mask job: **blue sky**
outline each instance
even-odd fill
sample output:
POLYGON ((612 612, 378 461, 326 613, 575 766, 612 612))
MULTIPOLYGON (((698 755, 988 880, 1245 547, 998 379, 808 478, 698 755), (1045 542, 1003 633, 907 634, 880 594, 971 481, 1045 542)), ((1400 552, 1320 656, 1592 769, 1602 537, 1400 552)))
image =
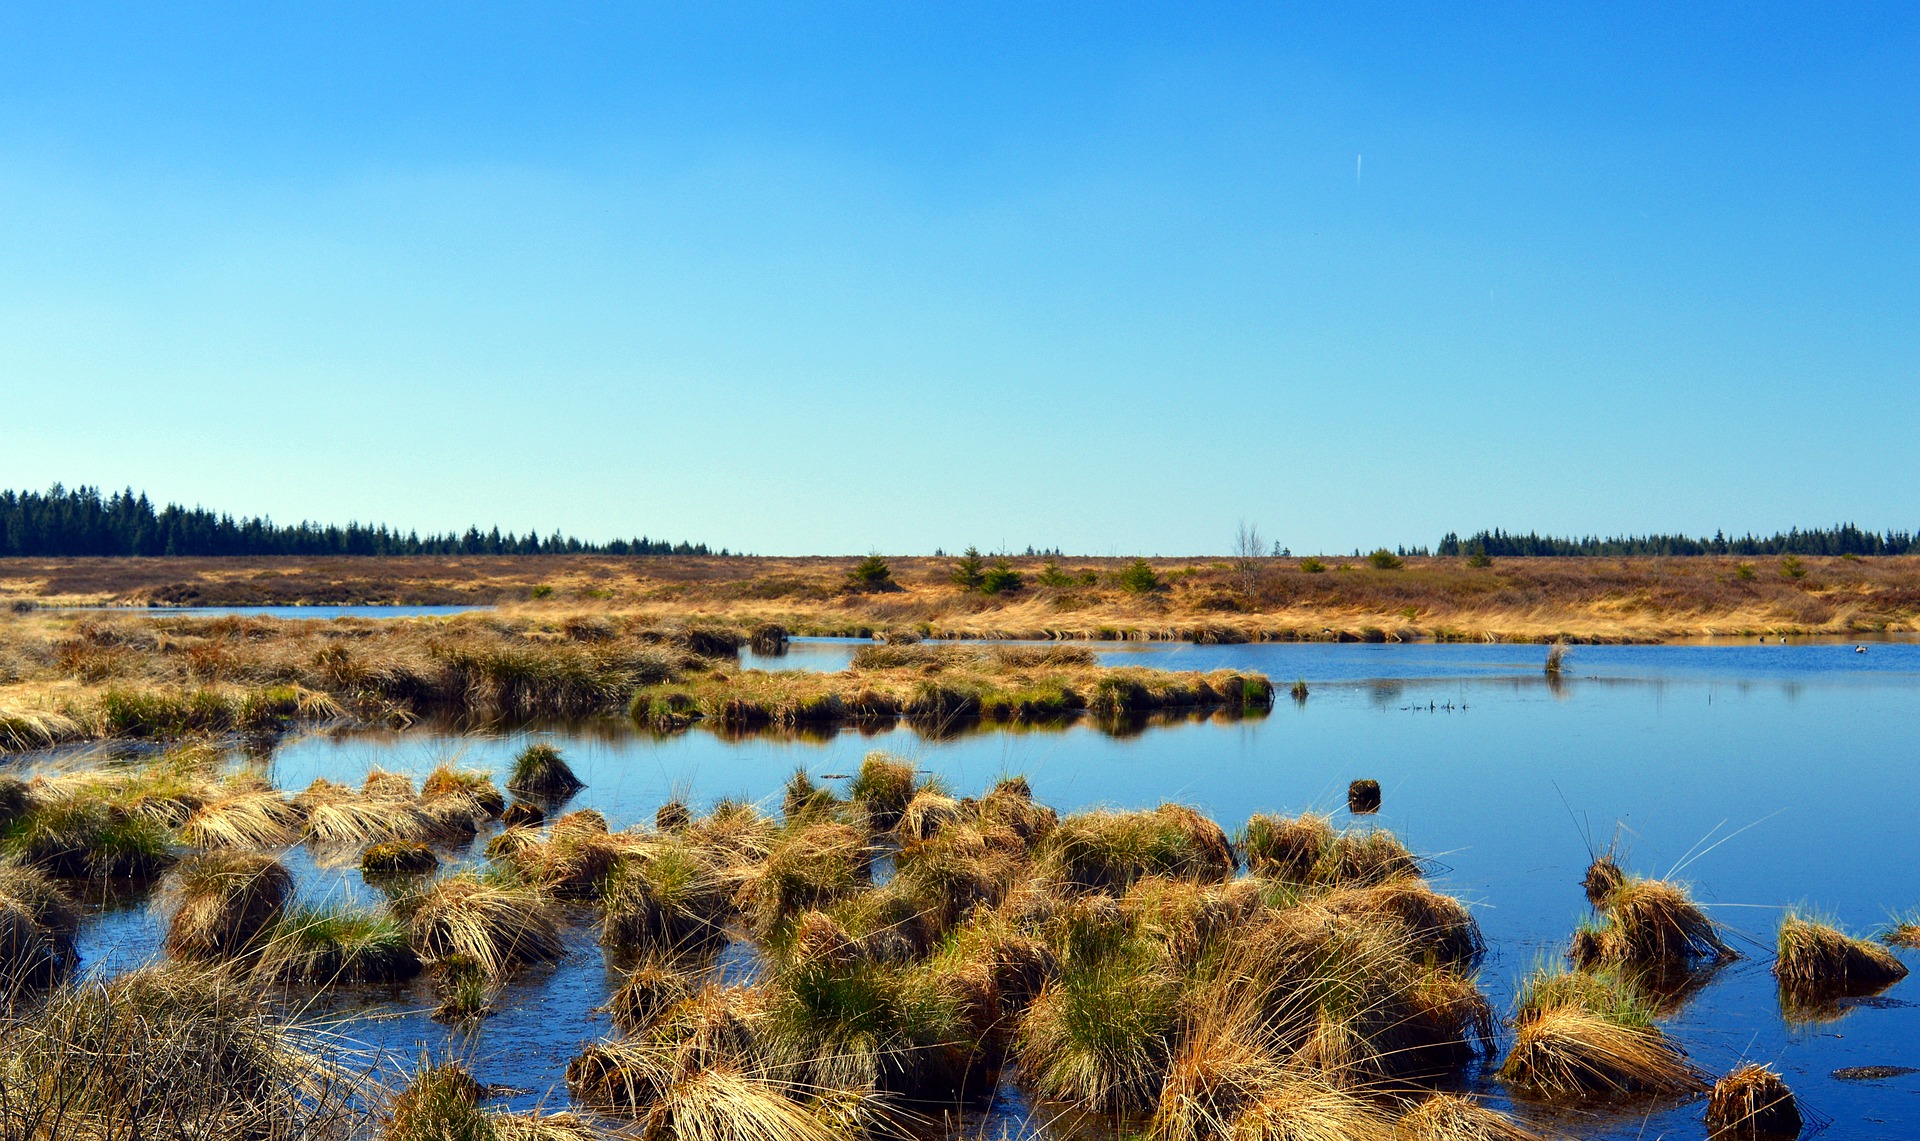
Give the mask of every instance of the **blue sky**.
POLYGON ((1219 552, 1243 518, 1299 551, 1422 542, 1487 525, 1570 532, 1920 525, 1920 80, 1920 6, 1884 5, 597 5, 8 5, 0 25, 0 485, 130 484, 167 499, 277 517, 684 537, 771 554, 1053 546, 1093 554, 1219 552))

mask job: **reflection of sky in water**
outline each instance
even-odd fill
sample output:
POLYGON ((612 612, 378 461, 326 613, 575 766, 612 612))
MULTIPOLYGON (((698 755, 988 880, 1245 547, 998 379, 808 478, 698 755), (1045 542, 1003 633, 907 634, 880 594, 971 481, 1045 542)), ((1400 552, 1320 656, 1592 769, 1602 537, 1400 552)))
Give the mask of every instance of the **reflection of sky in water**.
MULTIPOLYGON (((1242 669, 1263 672, 1278 682, 1302 678, 1310 682, 1388 679, 1540 678, 1548 648, 1531 644, 1345 643, 1319 642, 1212 645, 1160 642, 1085 642, 1103 664, 1182 670, 1242 669)), ((1838 679, 1893 674, 1920 675, 1920 641, 1758 641, 1749 638, 1709 644, 1629 645, 1577 645, 1568 648, 1564 669, 1569 679, 1592 678, 1755 680, 1776 682, 1796 678, 1838 679)), ((838 670, 846 668, 857 648, 871 643, 864 639, 794 639, 789 653, 781 656, 741 655, 743 667, 770 670, 838 670)))
MULTIPOLYGON (((1603 844, 1622 820, 1633 870, 1686 877, 1749 957, 1723 972, 1670 1025, 1703 1066, 1722 1073, 1742 1058, 1776 1063, 1810 1109, 1836 1118, 1831 1136, 1920 1136, 1920 1080, 1844 1084, 1827 1076, 1837 1066, 1920 1064, 1920 1017, 1903 1006, 1853 1010, 1842 1022, 1790 1031, 1780 1019, 1767 962, 1780 906, 1809 903, 1859 931, 1886 921, 1890 910, 1920 905, 1920 833, 1913 773, 1920 695, 1914 647, 1876 644, 1863 656, 1846 647, 1576 647, 1557 690, 1537 674, 1540 647, 1332 645, 1192 648, 1153 656, 1156 664, 1237 665, 1251 651, 1275 677, 1308 676, 1313 690, 1304 707, 1282 698, 1271 717, 1154 728, 1122 740, 1083 724, 1061 731, 983 732, 934 743, 903 727, 868 737, 848 730, 819 743, 765 737, 729 742, 700 730, 662 739, 620 732, 554 735, 588 787, 573 804, 601 808, 617 826, 645 821, 676 790, 701 803, 732 794, 771 802, 793 768, 850 773, 870 748, 910 755, 964 794, 1007 772, 1027 773, 1039 797, 1063 809, 1186 800, 1235 829, 1254 811, 1342 810, 1348 780, 1372 776, 1384 786, 1383 822, 1438 862, 1437 884, 1474 904, 1492 946, 1482 983, 1504 1008, 1515 980, 1540 958, 1557 954, 1586 909, 1578 886, 1591 838, 1603 844), (1345 680, 1367 663, 1398 662, 1426 680, 1345 680), (1266 664, 1291 650, 1300 668, 1266 664)), ((605 965, 583 931, 575 961, 519 981, 468 1047, 487 1080, 547 1091, 581 1042, 604 1032, 605 965)), ((319 775, 355 781, 371 763, 421 774, 447 755, 501 774, 527 734, 466 740, 415 734, 316 736, 289 744, 272 761, 276 781, 294 790, 319 775)), ((438 1043, 447 1032, 417 1017, 353 1025, 351 1034, 412 1056, 423 1035, 438 1043)), ((151 921, 137 910, 89 931, 85 950, 95 960, 111 945, 151 947, 151 921)), ((1699 1105, 1659 1113, 1643 1134, 1699 1135, 1699 1105)), ((358 883, 357 872, 313 872, 308 891, 338 892, 358 883)), ((1642 1137, 1637 1120, 1576 1126, 1581 1136, 1642 1137)))

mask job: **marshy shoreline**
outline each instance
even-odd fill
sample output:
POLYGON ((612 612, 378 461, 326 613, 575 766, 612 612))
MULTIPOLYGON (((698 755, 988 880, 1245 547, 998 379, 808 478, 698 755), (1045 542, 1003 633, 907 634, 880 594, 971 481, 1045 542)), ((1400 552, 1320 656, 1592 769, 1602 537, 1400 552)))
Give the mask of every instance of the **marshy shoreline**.
POLYGON ((903 633, 938 639, 1161 640, 1208 642, 1317 640, 1650 642, 1730 635, 1844 635, 1920 631, 1920 556, 1836 557, 1500 558, 1478 567, 1464 557, 1333 557, 1242 560, 1007 557, 965 569, 956 558, 886 557, 884 578, 862 579, 860 558, 580 556, 353 558, 0 559, 0 606, 471 605, 556 613, 589 610, 661 624, 717 623, 743 631, 772 622, 798 635, 870 636, 903 633))
POLYGON ((644 730, 672 734, 699 725, 724 733, 859 726, 878 729, 905 720, 935 735, 975 724, 1057 724, 1086 714, 1121 725, 1155 713, 1260 713, 1272 705, 1274 690, 1266 676, 1244 671, 1183 672, 1099 665, 1091 651, 1073 646, 871 645, 837 673, 741 669, 743 647, 785 648, 785 628, 763 624, 746 633, 721 623, 657 624, 635 615, 530 609, 428 618, 305 620, 135 612, 25 611, 0 615, 0 754, 93 740, 164 740, 217 735, 275 736, 298 727, 322 724, 399 728, 433 719, 474 726, 519 724, 546 719, 624 718, 644 730))
MULTIPOLYGON (((567 803, 583 787, 559 749, 530 744, 502 776, 444 761, 422 778, 375 768, 356 786, 321 778, 299 792, 277 788, 257 763, 196 742, 132 762, 0 779, 0 1136, 16 1139, 224 1136, 585 1141, 616 1136, 814 1141, 971 1136, 981 1108, 1013 1089, 1034 1111, 1024 1136, 1274 1141, 1541 1141, 1699 1103, 1714 1136, 1798 1133, 1801 1110, 1776 1071, 1742 1060, 1716 1082, 1726 1049, 1675 1034, 1667 1025, 1737 952, 1681 883, 1637 876, 1603 851, 1585 877, 1589 917, 1498 1011, 1479 985, 1487 943, 1472 910, 1431 883, 1434 865, 1363 814, 1341 829, 1327 815, 1256 813, 1233 831, 1186 804, 1058 813, 1015 774, 958 790, 883 752, 839 776, 796 770, 773 804, 721 798, 698 811, 679 793, 630 828, 567 803), (576 953, 573 933, 591 935, 607 956, 609 1033, 581 1036, 564 1071, 565 1107, 505 1108, 456 1053, 379 1060, 355 1053, 307 1013, 320 997, 415 980, 442 1022, 474 1029, 495 1005, 528 1000, 513 981, 576 953), (81 891, 108 884, 154 908, 165 932, 153 960, 90 976, 74 951, 81 891), (328 903, 291 870, 319 851, 378 891, 328 903)), ((1836 999, 1877 994, 1907 972, 1887 948, 1790 912, 1781 922, 1775 967, 1785 1017, 1816 1022, 1841 1016, 1836 999)), ((1911 927, 1883 940, 1911 946, 1911 927)))

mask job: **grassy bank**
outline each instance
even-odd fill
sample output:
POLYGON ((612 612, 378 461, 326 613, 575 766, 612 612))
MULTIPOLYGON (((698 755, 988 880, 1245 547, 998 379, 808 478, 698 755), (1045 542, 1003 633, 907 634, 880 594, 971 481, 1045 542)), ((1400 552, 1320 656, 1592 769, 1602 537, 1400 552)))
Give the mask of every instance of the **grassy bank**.
POLYGON ((851 670, 835 673, 713 671, 643 688, 634 695, 630 712, 636 721, 660 729, 678 728, 698 719, 729 730, 891 721, 903 717, 921 722, 962 724, 973 721, 1048 723, 1085 711, 1110 719, 1167 710, 1219 709, 1264 711, 1272 704, 1273 688, 1263 675, 1224 670, 1210 673, 1181 673, 1135 668, 1101 668, 1089 651, 1076 647, 938 645, 874 646, 857 653, 851 670))
POLYGON ((371 603, 463 603, 628 613, 656 622, 718 621, 740 629, 776 622, 798 633, 855 634, 904 629, 935 637, 1256 639, 1501 639, 1651 640, 1719 634, 1828 633, 1920 629, 1920 557, 1775 559, 1734 557, 1499 559, 1481 567, 1457 558, 1408 558, 1384 568, 1363 557, 1262 559, 1245 568, 1214 559, 1153 559, 1142 576, 1132 559, 1009 559, 956 582, 954 559, 888 558, 886 580, 855 584, 855 558, 543 557, 516 558, 0 560, 0 603, 188 605, 371 603))
POLYGON ((637 614, 529 607, 506 612, 405 620, 309 621, 173 615, 154 611, 94 613, 37 611, 0 615, 0 752, 89 739, 163 739, 234 733, 275 733, 295 725, 328 720, 400 726, 426 716, 486 721, 630 714, 645 725, 670 730, 698 720, 729 729, 826 724, 903 717, 953 726, 979 720, 1044 722, 1086 711, 1113 718, 1168 710, 1265 709, 1272 689, 1260 675, 1224 672, 1207 675, 1099 667, 1084 649, 876 646, 863 653, 855 669, 835 674, 768 673, 738 669, 737 654, 753 633, 717 621, 665 622, 637 614))

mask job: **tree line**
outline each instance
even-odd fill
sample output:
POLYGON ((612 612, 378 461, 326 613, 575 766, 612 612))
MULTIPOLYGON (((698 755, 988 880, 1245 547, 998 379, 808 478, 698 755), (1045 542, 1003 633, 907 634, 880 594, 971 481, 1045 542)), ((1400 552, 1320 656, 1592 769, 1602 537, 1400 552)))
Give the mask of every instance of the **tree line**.
POLYGON ((1874 556, 1920 553, 1920 537, 1904 531, 1869 532, 1849 523, 1823 529, 1794 529, 1764 537, 1747 534, 1733 539, 1720 531, 1710 538, 1670 534, 1606 537, 1565 537, 1510 533, 1502 530, 1483 530, 1465 539, 1450 531, 1440 542, 1435 553, 1443 556, 1480 555, 1495 557, 1656 556, 1727 555, 1743 556, 1794 555, 1841 555, 1874 556))
POLYGON ((276 524, 266 517, 239 517, 171 504, 158 509, 146 494, 129 489, 104 496, 97 488, 82 486, 69 490, 56 483, 48 492, 0 491, 0 557, 63 557, 343 555, 357 556, 592 554, 627 555, 714 555, 707 545, 646 538, 594 543, 556 533, 546 537, 470 527, 466 532, 422 535, 381 525, 276 524))

